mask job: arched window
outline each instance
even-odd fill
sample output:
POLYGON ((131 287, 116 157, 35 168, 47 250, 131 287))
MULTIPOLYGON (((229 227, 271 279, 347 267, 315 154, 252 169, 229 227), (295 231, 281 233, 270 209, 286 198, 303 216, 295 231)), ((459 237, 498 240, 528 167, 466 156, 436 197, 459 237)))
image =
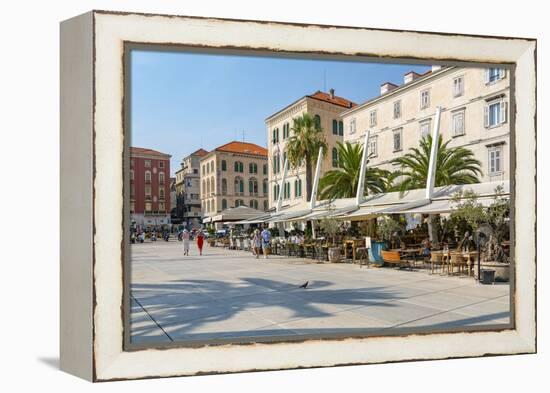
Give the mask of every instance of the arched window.
POLYGON ((211 192, 210 183, 210 181, 206 180, 206 195, 209 196, 211 192))
POLYGON ((249 195, 252 195, 257 196, 258 194, 258 183, 256 178, 250 178, 249 181, 249 195))
POLYGON ((343 121, 339 121, 338 124, 338 134, 339 136, 343 136, 344 132, 344 128, 343 121))
POLYGON ((269 165, 265 164, 263 166, 263 175, 267 175, 268 173, 268 166, 269 165))
POLYGON ((266 177, 263 181, 263 195, 266 196, 267 196, 268 192, 268 180, 266 177))
POLYGON ((339 161, 338 152, 337 148, 334 147, 332 150, 332 166, 336 168, 337 167, 339 166, 339 161))
POLYGON ((250 208, 257 209, 258 209, 258 201, 256 200, 250 200, 249 204, 250 208))
POLYGON ((226 195, 227 193, 227 181, 224 177, 224 180, 223 178, 221 182, 222 190, 222 195, 226 195))
POLYGON ((146 184, 150 184, 151 182, 151 172, 149 171, 145 171, 145 182, 146 184))
POLYGON ((243 195, 244 193, 244 182, 241 177, 236 177, 235 179, 234 186, 234 190, 236 195, 243 195))
POLYGON ((227 208, 227 201, 226 199, 222 199, 222 210, 228 209, 227 208))
POLYGON ((204 178, 202 182, 202 187, 201 192, 203 196, 205 195, 206 191, 206 181, 204 178))
POLYGON ((321 127, 321 119, 319 115, 315 115, 314 118, 314 122, 316 127, 319 128, 321 127))
POLYGON ((210 200, 208 200, 206 204, 206 212, 210 212, 210 200))
POLYGON ((165 180, 165 176, 164 172, 159 172, 159 184, 164 184, 165 180))
POLYGON ((214 178, 213 176, 210 180, 211 186, 211 194, 215 194, 215 189, 214 178))
POLYGON ((214 161, 211 161, 210 164, 210 170, 213 174, 214 170, 214 161))
POLYGON ((226 171, 227 169, 227 164, 226 160, 222 160, 221 163, 221 169, 222 171, 226 171))
POLYGON ((163 200, 165 196, 165 192, 164 188, 159 188, 159 199, 163 200))
POLYGON ((332 132, 334 135, 338 135, 338 122, 335 118, 332 122, 332 132))

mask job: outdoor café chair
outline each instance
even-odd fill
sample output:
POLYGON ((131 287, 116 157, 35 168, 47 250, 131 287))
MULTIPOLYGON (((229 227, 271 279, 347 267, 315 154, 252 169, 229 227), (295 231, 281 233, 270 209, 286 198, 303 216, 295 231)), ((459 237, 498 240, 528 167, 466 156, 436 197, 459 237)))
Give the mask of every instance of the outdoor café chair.
POLYGON ((443 270, 444 263, 443 259, 445 255, 441 252, 433 251, 430 256, 431 268, 431 274, 434 274, 434 270, 439 266, 440 269, 443 270))

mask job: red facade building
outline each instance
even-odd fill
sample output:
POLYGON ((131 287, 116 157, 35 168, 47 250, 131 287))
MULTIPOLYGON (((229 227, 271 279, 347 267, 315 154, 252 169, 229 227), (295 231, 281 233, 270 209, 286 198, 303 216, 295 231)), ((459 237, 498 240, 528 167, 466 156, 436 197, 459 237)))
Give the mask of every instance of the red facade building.
POLYGON ((130 206, 131 224, 142 227, 155 227, 170 223, 171 198, 170 191, 170 155, 149 149, 136 147, 130 147, 130 206))

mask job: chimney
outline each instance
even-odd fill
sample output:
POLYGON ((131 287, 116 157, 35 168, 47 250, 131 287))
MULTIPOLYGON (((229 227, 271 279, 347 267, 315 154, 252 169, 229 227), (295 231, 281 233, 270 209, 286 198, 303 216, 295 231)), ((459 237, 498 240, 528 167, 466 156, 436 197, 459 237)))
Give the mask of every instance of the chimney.
POLYGON ((413 71, 410 71, 404 75, 404 84, 407 84, 413 81, 419 77, 421 76, 417 73, 413 71))
POLYGON ((334 99, 334 95, 335 91, 332 87, 329 91, 330 95, 330 98, 333 99, 334 99))
POLYGON ((381 85, 380 92, 381 95, 385 94, 393 90, 398 87, 398 86, 390 82, 386 82, 381 85))

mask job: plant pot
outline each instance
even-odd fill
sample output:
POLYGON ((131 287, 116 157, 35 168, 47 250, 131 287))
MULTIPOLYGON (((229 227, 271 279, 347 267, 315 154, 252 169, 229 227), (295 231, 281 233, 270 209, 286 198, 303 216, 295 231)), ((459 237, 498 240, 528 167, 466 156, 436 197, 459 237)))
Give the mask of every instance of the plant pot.
POLYGON ((336 247, 332 247, 328 249, 328 258, 329 262, 333 263, 337 263, 341 261, 340 254, 340 248, 336 247))
MULTIPOLYGON (((481 261, 481 269, 491 270, 495 270, 495 275, 494 280, 497 282, 509 282, 509 273, 510 267, 509 263, 505 263, 490 261, 481 261)), ((477 280, 477 260, 474 263, 474 276, 477 280)))

